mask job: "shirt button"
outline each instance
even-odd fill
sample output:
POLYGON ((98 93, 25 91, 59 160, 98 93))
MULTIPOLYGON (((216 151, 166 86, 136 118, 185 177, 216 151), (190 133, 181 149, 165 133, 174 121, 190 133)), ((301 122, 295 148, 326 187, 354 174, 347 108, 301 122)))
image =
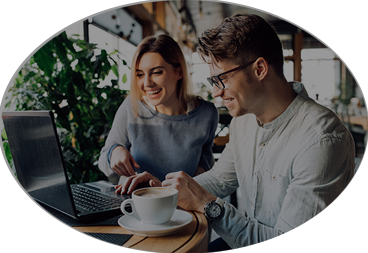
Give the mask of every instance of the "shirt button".
POLYGON ((264 142, 260 144, 262 145, 260 146, 266 146, 266 143, 264 142))

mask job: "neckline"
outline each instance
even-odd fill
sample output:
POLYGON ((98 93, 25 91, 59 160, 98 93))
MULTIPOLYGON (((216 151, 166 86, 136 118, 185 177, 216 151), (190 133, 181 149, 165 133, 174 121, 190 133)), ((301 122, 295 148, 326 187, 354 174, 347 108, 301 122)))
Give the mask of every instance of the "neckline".
MULTIPOLYGON (((198 112, 201 107, 203 106, 205 100, 199 99, 199 102, 198 107, 193 109, 194 110, 187 110, 187 113, 178 115, 167 115, 159 112, 150 107, 150 106, 141 100, 140 102, 146 110, 147 110, 153 115, 157 117, 158 117, 171 120, 180 120, 187 119, 198 112)), ((194 108, 194 103, 193 106, 194 108)), ((188 108, 189 109, 189 105, 188 108)))

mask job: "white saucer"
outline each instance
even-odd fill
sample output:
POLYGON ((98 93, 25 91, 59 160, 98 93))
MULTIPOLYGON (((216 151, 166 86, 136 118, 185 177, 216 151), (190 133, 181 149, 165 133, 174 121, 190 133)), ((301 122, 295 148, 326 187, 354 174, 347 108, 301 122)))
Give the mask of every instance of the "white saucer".
POLYGON ((139 221, 133 217, 126 215, 122 216, 118 221, 118 224, 122 227, 137 235, 154 237, 155 236, 163 236, 175 233, 191 222, 193 218, 191 214, 185 211, 180 210, 176 210, 169 222, 163 224, 155 225, 143 223, 142 221, 139 221))

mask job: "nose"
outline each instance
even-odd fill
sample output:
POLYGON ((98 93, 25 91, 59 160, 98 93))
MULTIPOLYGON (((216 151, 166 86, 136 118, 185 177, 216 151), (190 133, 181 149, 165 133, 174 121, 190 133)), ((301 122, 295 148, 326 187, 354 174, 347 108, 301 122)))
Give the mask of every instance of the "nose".
POLYGON ((212 95, 214 98, 217 97, 221 96, 223 94, 224 90, 220 89, 215 85, 213 85, 212 90, 212 95))
POLYGON ((152 80, 150 75, 145 75, 143 86, 145 87, 149 87, 152 86, 152 80))

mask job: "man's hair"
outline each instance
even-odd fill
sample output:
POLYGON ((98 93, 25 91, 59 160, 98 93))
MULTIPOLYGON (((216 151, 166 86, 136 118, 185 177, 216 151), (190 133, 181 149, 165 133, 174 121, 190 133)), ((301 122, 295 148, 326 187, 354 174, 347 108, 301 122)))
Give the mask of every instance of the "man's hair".
POLYGON ((269 64, 272 65, 277 74, 283 74, 283 64, 284 60, 281 42, 275 30, 270 24, 260 17, 256 15, 240 14, 234 14, 232 16, 225 18, 219 26, 215 28, 205 30, 199 38, 199 43, 198 52, 203 61, 209 64, 215 64, 220 60, 229 59, 239 65, 245 64, 260 57, 264 57, 269 64))

